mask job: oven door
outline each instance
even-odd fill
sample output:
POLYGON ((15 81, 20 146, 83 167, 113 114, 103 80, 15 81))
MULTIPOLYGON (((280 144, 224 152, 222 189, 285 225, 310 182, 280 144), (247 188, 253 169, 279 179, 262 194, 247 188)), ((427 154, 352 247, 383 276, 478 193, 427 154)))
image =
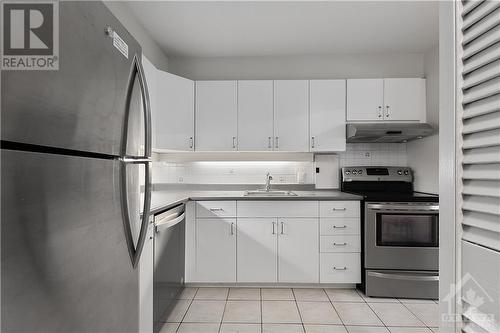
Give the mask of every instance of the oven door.
POLYGON ((367 202, 365 206, 365 265, 367 269, 419 270, 438 271, 439 209, 438 203, 381 203, 367 202))

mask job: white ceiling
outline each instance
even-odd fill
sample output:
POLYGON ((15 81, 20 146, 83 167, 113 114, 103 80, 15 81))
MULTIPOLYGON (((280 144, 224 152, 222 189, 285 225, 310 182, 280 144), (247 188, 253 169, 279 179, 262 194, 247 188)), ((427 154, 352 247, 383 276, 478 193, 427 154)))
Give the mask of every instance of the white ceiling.
POLYGON ((325 2, 304 1, 300 2, 286 1, 276 2, 258 1, 254 2, 232 1, 221 2, 157 1, 131 1, 129 6, 142 24, 163 49, 168 56, 191 57, 275 56, 294 55, 317 55, 337 53, 421 52, 438 43, 438 7, 436 1, 347 1, 325 2))

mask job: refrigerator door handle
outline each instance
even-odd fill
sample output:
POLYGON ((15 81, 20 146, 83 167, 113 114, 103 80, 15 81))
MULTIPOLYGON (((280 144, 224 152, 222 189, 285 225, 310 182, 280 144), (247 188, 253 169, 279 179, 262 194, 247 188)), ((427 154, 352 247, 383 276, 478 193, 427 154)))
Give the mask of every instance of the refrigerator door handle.
MULTIPOLYGON (((142 98, 142 103, 144 114, 144 121, 145 129, 144 156, 123 156, 119 158, 121 164, 120 168, 121 172, 121 194, 122 206, 124 211, 123 216, 125 235, 128 249, 132 264, 135 269, 137 265, 146 240, 150 212, 151 192, 151 155, 152 151, 151 142, 151 114, 149 96, 143 68, 139 57, 136 53, 133 60, 133 74, 129 84, 127 100, 130 101, 131 95, 133 90, 134 79, 136 75, 139 82, 142 98), (135 248, 132 234, 127 191, 127 177, 126 170, 127 164, 145 164, 144 181, 144 204, 142 212, 140 230, 136 247, 135 248)), ((127 140, 124 140, 124 152, 126 152, 127 140)), ((130 108, 130 102, 126 103, 130 108)))
POLYGON ((152 140, 152 135, 151 126, 152 128, 151 119, 151 113, 149 95, 147 86, 143 67, 141 61, 135 55, 134 60, 139 80, 142 95, 143 99, 143 108, 145 115, 144 114, 145 124, 145 157, 151 157, 152 152, 152 148, 151 144, 152 140))
POLYGON ((127 176, 126 169, 128 164, 138 164, 133 162, 129 163, 122 161, 120 168, 121 173, 120 177, 121 199, 123 211, 123 221, 126 241, 132 265, 135 269, 139 261, 146 239, 149 221, 151 197, 151 163, 149 162, 144 163, 145 167, 144 178, 144 201, 142 213, 140 230, 137 242, 137 246, 134 246, 134 242, 131 227, 132 220, 130 216, 127 192, 127 176))

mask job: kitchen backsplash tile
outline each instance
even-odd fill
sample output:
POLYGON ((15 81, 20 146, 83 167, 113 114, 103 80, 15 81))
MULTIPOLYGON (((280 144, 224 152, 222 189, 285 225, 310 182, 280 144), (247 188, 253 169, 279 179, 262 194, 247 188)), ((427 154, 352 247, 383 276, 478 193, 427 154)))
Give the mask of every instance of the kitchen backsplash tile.
MULTIPOLYGON (((163 156, 160 161, 153 162, 153 184, 263 184, 265 180, 265 175, 268 171, 273 177, 273 184, 315 184, 315 164, 311 161, 202 161, 168 162, 168 157, 163 156)), ((339 153, 339 167, 356 165, 365 166, 387 165, 394 166, 407 166, 406 143, 376 144, 360 144, 347 144, 347 151, 339 153)))
POLYGON ((350 143, 352 144, 347 144, 346 151, 339 153, 340 159, 340 167, 349 166, 407 166, 407 158, 406 143, 350 143))

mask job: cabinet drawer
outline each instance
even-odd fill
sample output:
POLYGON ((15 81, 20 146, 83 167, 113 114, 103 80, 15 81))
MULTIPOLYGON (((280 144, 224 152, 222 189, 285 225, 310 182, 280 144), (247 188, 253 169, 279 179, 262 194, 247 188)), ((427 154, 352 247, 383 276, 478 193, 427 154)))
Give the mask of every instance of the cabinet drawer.
POLYGON ((360 253, 320 253, 320 283, 361 283, 361 272, 360 253))
POLYGON ((320 201, 320 217, 360 217, 360 201, 320 201))
POLYGON ((196 201, 196 218, 212 218, 220 216, 221 217, 236 217, 236 201, 196 201))
POLYGON ((353 218, 320 218, 320 235, 360 235, 360 219, 357 217, 353 218))
POLYGON ((318 201, 238 201, 238 217, 318 217, 318 201))
POLYGON ((340 235, 338 236, 320 236, 320 252, 360 252, 360 235, 340 235))

